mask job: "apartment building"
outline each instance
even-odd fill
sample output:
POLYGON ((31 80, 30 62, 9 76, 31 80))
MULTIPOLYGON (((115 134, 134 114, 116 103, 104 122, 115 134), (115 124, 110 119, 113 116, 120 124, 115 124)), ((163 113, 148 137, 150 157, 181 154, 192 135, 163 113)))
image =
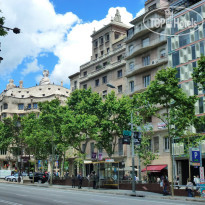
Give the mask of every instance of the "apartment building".
MULTIPOLYGON (((179 85, 186 93, 188 96, 197 95, 199 99, 195 106, 196 110, 196 115, 199 117, 205 115, 205 90, 198 90, 197 86, 192 79, 193 67, 197 67, 197 62, 200 58, 203 53, 204 56, 205 50, 205 26, 204 22, 205 16, 205 0, 192 1, 188 1, 176 0, 170 2, 170 6, 175 7, 184 6, 186 7, 179 10, 174 10, 173 15, 172 22, 179 22, 179 23, 172 27, 173 28, 168 28, 167 32, 170 36, 168 38, 168 65, 171 67, 176 67, 178 71, 179 85), (195 25, 186 26, 181 23, 180 22, 196 22, 195 25)), ((189 162, 186 156, 182 155, 184 154, 185 144, 181 144, 181 147, 176 150, 175 151, 176 168, 175 173, 182 179, 181 183, 185 184, 187 179, 189 176, 189 162)), ((200 133, 205 133, 205 127, 202 126, 195 130, 192 126, 190 129, 191 132, 200 133)), ((191 177, 199 175, 199 168, 191 166, 191 177)), ((202 142, 203 162, 203 167, 205 164, 205 142, 202 142)))
MULTIPOLYGON (((93 32, 92 36, 92 55, 90 61, 80 66, 80 71, 70 76, 69 75, 72 92, 76 89, 86 89, 91 87, 93 92, 97 92, 104 98, 110 91, 114 90, 119 98, 122 94, 126 94, 126 80, 125 76, 126 64, 124 57, 126 48, 125 41, 127 30, 131 27, 124 24, 121 20, 121 16, 118 10, 116 10, 116 14, 109 24, 98 30, 93 32), (107 85, 108 83, 113 85, 116 89, 109 88, 107 85)), ((130 149, 129 145, 128 148, 122 144, 122 140, 120 138, 117 148, 116 146, 116 151, 112 157, 117 161, 125 161, 125 167, 127 166, 131 171, 131 160, 130 149)), ((93 153, 99 153, 99 151, 95 147, 95 142, 91 141, 87 146, 86 151, 87 155, 85 160, 94 160, 92 156, 93 153)), ((86 164, 85 167, 86 172, 84 174, 89 174, 93 169, 93 164, 86 164)), ((103 149, 100 153, 103 159, 109 156, 107 154, 103 149)))
MULTIPOLYGON (((70 94, 70 90, 64 87, 62 81, 60 86, 52 84, 49 79, 49 71, 44 69, 43 73, 44 77, 41 80, 39 84, 33 87, 27 88, 23 88, 23 81, 20 81, 18 86, 15 85, 13 80, 10 80, 6 88, 0 95, 0 114, 1 120, 7 117, 13 117, 14 114, 17 114, 20 118, 32 112, 36 113, 36 115, 39 115, 40 111, 38 108, 38 103, 41 102, 50 101, 56 98, 59 99, 62 105, 65 105, 67 98, 70 94)), ((15 168, 18 161, 8 150, 0 150, 0 169, 9 169, 11 170, 15 168)), ((25 161, 25 167, 28 166, 28 161, 25 161)), ((27 159, 27 156, 23 156, 24 159, 27 159)))
MULTIPOLYGON (((150 0, 145 2, 145 13, 142 15, 134 19, 130 22, 134 26, 127 31, 126 46, 126 70, 127 84, 126 91, 129 96, 131 96, 136 93, 144 92, 154 78, 157 71, 168 66, 167 46, 166 29, 166 22, 163 23, 158 27, 152 24, 152 19, 157 19, 166 18, 165 11, 169 5, 169 1, 163 0, 150 0)), ((151 168, 150 173, 154 177, 150 179, 154 181, 157 175, 156 172, 158 172, 159 176, 163 174, 168 174, 169 178, 171 178, 171 173, 170 164, 171 162, 169 154, 169 139, 165 136, 167 136, 167 129, 165 125, 156 117, 152 116, 146 123, 153 128, 153 133, 151 137, 151 141, 150 148, 152 152, 158 155, 157 159, 153 160, 151 164, 151 168), (162 170, 159 170, 159 164, 162 170)), ((141 165, 144 169, 143 163, 141 165)), ((159 111, 163 113, 163 110, 159 111)), ((148 170, 149 172, 149 165, 148 170)))

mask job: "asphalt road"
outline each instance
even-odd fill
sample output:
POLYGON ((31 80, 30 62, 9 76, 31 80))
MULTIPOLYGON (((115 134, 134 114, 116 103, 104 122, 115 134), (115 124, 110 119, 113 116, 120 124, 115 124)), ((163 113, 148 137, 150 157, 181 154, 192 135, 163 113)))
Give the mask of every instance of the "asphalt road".
POLYGON ((66 190, 51 188, 32 186, 27 186, 15 184, 6 184, 2 183, 0 186, 0 205, 8 204, 11 205, 61 205, 65 204, 70 205, 129 205, 172 205, 194 205, 192 204, 200 205, 204 204, 203 202, 183 201, 163 199, 153 199, 136 197, 120 195, 109 194, 99 193, 94 193, 86 191, 66 190))

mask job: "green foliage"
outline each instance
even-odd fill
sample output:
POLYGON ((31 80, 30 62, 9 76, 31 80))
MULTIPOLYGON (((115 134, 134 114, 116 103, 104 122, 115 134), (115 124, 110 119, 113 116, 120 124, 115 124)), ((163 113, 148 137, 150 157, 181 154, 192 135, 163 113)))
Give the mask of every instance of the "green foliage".
MULTIPOLYGON (((4 17, 0 17, 0 36, 4 36, 7 35, 7 31, 6 33, 5 28, 4 30, 1 26, 5 25, 4 24, 5 18, 4 17)), ((1 9, 0 12, 1 14, 1 9)))
POLYGON ((193 75, 192 73, 193 80, 195 83, 199 83, 202 85, 197 87, 202 90, 202 89, 205 90, 205 56, 201 56, 201 58, 198 62, 198 67, 194 68, 193 69, 193 75))

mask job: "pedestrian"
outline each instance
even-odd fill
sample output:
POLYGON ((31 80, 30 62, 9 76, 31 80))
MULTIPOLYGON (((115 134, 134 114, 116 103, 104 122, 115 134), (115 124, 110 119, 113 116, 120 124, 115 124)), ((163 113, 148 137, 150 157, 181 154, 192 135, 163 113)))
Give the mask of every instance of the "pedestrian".
POLYGON ((188 197, 193 197, 193 184, 190 179, 187 180, 186 191, 188 191, 188 197))
POLYGON ((198 174, 194 179, 194 180, 196 187, 197 192, 198 191, 200 187, 200 179, 198 174))
POLYGON ((97 176, 95 172, 93 174, 93 189, 94 189, 98 188, 96 187, 97 181, 97 176))
POLYGON ((166 177, 163 179, 163 195, 165 196, 169 194, 167 190, 169 183, 166 177))
POLYGON ((72 175, 71 179, 72 181, 72 188, 75 188, 75 175, 72 175))
POLYGON ((82 181, 83 179, 81 173, 79 173, 77 177, 78 179, 78 189, 81 189, 82 187, 82 181))

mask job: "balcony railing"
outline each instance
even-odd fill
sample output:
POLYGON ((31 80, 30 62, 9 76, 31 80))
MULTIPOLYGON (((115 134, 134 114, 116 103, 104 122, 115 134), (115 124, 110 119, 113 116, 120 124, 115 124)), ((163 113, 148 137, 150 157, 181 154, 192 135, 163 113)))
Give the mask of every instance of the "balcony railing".
POLYGON ((88 62, 80 66, 80 69, 83 69, 96 63, 100 61, 101 61, 109 56, 114 54, 124 49, 125 49, 125 45, 121 45, 121 46, 117 48, 112 51, 108 52, 110 53, 104 54, 104 55, 99 57, 96 59, 88 62))
POLYGON ((158 59, 151 60, 149 65, 138 64, 133 67, 135 68, 131 69, 127 68, 126 71, 126 76, 129 76, 133 74, 137 73, 143 70, 147 70, 160 65, 168 61, 167 55, 165 56, 164 56, 158 59))
POLYGON ((130 51, 126 51, 126 58, 131 57, 135 55, 136 55, 140 54, 148 49, 154 48, 154 47, 163 42, 166 42, 166 38, 164 37, 160 37, 160 38, 150 41, 150 42, 143 45, 143 43, 137 45, 133 47, 134 48, 130 51))

